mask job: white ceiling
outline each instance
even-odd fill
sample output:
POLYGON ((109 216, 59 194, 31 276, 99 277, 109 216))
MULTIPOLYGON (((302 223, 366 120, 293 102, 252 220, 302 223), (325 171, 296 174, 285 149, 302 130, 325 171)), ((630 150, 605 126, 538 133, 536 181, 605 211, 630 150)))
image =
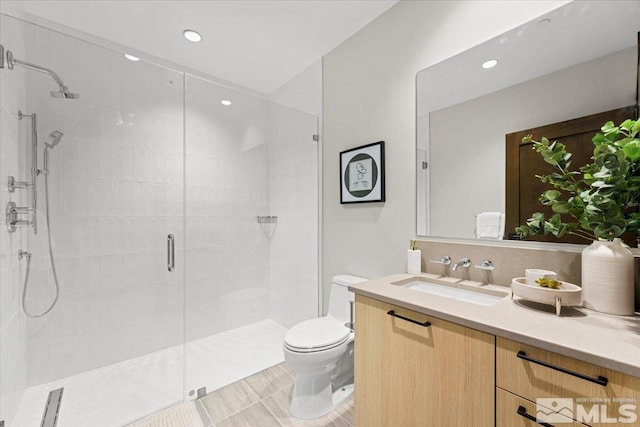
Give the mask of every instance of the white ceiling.
POLYGON ((398 0, 300 0, 278 1, 273 0, 199 1, 116 0, 16 1, 2 0, 9 10, 23 11, 43 18, 149 54, 251 89, 270 94, 392 6, 398 0), (201 43, 192 43, 185 40, 181 33, 186 29, 195 29, 203 35, 201 43))
POLYGON ((418 91, 418 114, 423 114, 463 102, 526 81, 625 49, 637 46, 637 34, 640 29, 640 1, 628 1, 572 2, 532 20, 497 37, 419 72, 417 81, 418 91), (495 59, 499 61, 495 69, 483 70, 480 65, 488 59, 495 59), (443 85, 443 81, 455 81, 457 85, 443 85))

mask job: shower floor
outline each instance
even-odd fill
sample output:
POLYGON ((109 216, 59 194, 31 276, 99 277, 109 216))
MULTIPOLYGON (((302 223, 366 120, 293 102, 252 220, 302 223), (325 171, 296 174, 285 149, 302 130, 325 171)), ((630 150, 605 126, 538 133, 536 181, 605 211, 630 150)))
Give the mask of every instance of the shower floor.
POLYGON ((210 392, 235 382, 283 361, 282 344, 287 329, 272 320, 266 320, 187 343, 185 356, 185 347, 177 346, 111 365, 29 388, 26 392, 11 427, 39 427, 49 391, 64 387, 57 427, 76 427, 80 426, 105 427, 121 426, 146 416, 183 400, 183 389, 187 400, 194 399, 195 395, 189 397, 189 392, 204 387, 210 392), (186 356, 186 368, 184 362, 186 356))

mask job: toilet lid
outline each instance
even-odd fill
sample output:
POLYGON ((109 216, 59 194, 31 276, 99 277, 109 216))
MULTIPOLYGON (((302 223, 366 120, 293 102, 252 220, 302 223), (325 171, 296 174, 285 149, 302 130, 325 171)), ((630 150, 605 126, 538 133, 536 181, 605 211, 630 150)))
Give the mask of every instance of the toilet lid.
POLYGON ((291 348, 303 350, 316 349, 326 349, 342 343, 347 340, 350 334, 350 330, 337 320, 329 317, 322 317, 304 321, 294 326, 286 333, 284 341, 286 346, 291 348))

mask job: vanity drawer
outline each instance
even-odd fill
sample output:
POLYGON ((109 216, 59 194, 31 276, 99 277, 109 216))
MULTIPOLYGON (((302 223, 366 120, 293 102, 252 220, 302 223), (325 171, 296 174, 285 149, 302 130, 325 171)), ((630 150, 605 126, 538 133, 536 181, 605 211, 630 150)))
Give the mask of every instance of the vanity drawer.
POLYGON ((558 425, 567 426, 584 427, 584 425, 554 412, 551 419, 545 418, 543 414, 537 414, 537 408, 535 403, 506 391, 496 387, 496 427, 528 427, 539 426, 542 421, 552 426, 558 425), (539 422, 534 421, 537 415, 540 415, 539 422))
MULTIPOLYGON (((640 379, 565 356, 499 337, 496 342, 496 386, 535 402, 537 398, 571 398, 590 407, 594 402, 584 398, 607 399, 636 399, 632 404, 640 406, 640 379)), ((607 413, 618 416, 618 407, 630 401, 606 401, 607 413)))

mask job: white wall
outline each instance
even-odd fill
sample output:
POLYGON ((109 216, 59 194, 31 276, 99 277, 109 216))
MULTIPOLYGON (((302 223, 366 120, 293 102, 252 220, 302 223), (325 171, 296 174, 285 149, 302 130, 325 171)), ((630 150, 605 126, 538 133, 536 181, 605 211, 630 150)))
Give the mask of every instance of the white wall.
POLYGON ((300 111, 320 117, 322 113, 322 59, 319 59, 304 70, 299 74, 269 96, 269 99, 274 102, 300 111))
MULTIPOLYGON (((18 260, 18 249, 27 250, 27 234, 32 231, 20 227, 15 233, 9 233, 3 225, 0 229, 0 420, 5 420, 5 425, 10 426, 27 385, 27 352, 26 321, 21 309, 21 291, 25 273, 26 259, 18 260)), ((30 124, 29 120, 18 120, 18 110, 26 111, 25 83, 26 79, 25 71, 20 69, 8 70, 4 68, 0 74, 0 177, 0 205, 2 209, 2 221, 4 225, 4 208, 10 200, 18 206, 28 206, 30 198, 27 190, 17 190, 13 193, 7 192, 6 177, 13 176, 20 181, 28 180, 30 175, 27 163, 28 144, 30 124)), ((20 26, 6 20, 0 15, 0 39, 6 48, 21 50, 25 48, 25 32, 20 26)))
POLYGON ((367 277, 374 277, 405 270, 406 249, 415 232, 415 76, 418 71, 469 48, 562 5, 567 1, 467 1, 435 2, 401 1, 324 57, 323 78, 323 280, 324 295, 329 294, 331 275, 349 273, 367 277), (339 204, 338 153, 343 150, 380 140, 386 140, 386 203, 343 205, 339 204))
POLYGON ((431 236, 456 238, 475 238, 475 213, 505 210, 505 134, 632 105, 635 101, 636 74, 634 70, 637 59, 635 47, 614 54, 578 65, 453 106, 431 113, 430 121, 431 137, 430 155, 431 177, 430 197, 431 209, 431 236), (452 198, 452 189, 462 189, 461 193, 452 198))

